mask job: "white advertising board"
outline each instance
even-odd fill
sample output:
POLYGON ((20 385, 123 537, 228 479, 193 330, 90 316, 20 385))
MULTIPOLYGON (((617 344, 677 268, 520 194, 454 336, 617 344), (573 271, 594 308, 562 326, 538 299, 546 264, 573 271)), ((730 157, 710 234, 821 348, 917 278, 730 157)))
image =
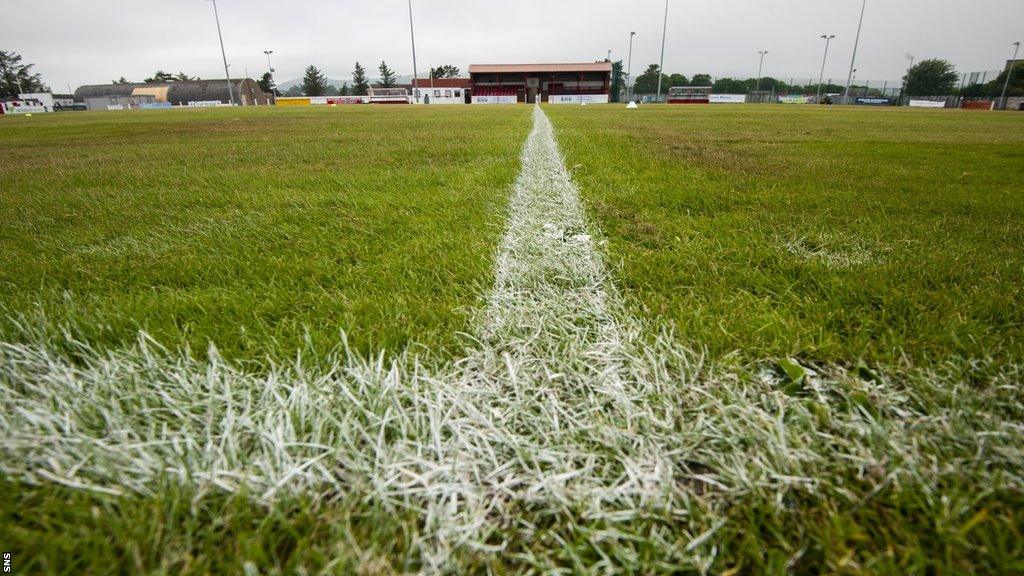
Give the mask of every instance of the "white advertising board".
POLYGON ((21 100, 34 100, 39 102, 44 108, 46 112, 53 112, 54 100, 52 93, 23 93, 18 95, 21 100))
POLYGON ((609 95, 605 94, 572 94, 568 95, 550 95, 547 102, 554 104, 605 104, 609 103, 609 95))
POLYGON ((912 100, 910 100, 909 105, 910 107, 927 108, 945 108, 945 101, 912 100))
POLYGON ((715 104, 741 104, 746 102, 746 95, 740 94, 711 94, 709 97, 709 102, 715 104))
POLYGON ((501 96, 474 96, 472 98, 472 104, 513 104, 517 103, 517 96, 513 95, 501 96))
POLYGON ((109 104, 105 107, 109 111, 121 111, 125 110, 125 109, 124 105, 120 104, 109 104))
POLYGON ((778 102, 784 104, 807 104, 810 102, 810 98, 805 96, 790 96, 778 96, 778 102))
POLYGON ((212 101, 192 101, 188 102, 188 107, 218 107, 222 105, 221 101, 210 100, 212 101))
POLYGON ((46 107, 35 103, 30 104, 22 101, 3 103, 4 113, 9 114, 16 114, 43 113, 47 112, 46 107))

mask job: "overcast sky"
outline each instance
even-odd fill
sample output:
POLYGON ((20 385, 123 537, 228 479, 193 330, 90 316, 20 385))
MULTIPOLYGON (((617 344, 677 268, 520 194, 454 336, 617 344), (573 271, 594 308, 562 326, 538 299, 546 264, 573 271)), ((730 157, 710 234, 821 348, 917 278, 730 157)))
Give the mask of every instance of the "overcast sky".
MULTIPOLYGON (((18 51, 42 73, 45 81, 58 91, 88 83, 104 83, 121 76, 138 81, 160 69, 211 78, 223 76, 212 3, 202 0, 166 0, 157 3, 132 0, 18 2, 0 0, 7 7, 0 22, 0 49, 18 51)), ((660 0, 413 0, 419 69, 449 62, 465 70, 470 63, 571 62, 601 60, 611 48, 613 59, 627 59, 629 31, 636 31, 633 53, 634 76, 659 58, 664 3, 660 0)), ((825 33, 835 34, 825 76, 845 80, 855 37, 861 0, 670 0, 665 71, 718 76, 756 76, 759 50, 768 50, 763 74, 787 80, 816 77, 821 64, 825 33)), ((231 75, 256 77, 267 68, 263 50, 271 50, 279 82, 298 77, 307 64, 315 64, 333 78, 349 78, 354 61, 361 61, 373 74, 382 58, 401 74, 412 73, 407 0, 218 0, 218 4, 231 75)), ((939 57, 952 61, 961 72, 999 69, 1012 54, 1011 42, 1024 39, 1024 0, 868 0, 857 64, 857 79, 894 80, 901 78, 907 52, 919 58, 939 57)))

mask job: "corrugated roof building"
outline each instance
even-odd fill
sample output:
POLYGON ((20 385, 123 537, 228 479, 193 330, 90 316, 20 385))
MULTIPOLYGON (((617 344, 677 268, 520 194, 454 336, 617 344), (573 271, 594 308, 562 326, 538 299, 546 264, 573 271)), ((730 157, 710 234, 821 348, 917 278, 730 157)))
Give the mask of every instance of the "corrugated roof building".
MULTIPOLYGON (((187 105, 194 102, 220 102, 226 104, 231 101, 227 80, 198 80, 196 81, 178 81, 163 83, 140 83, 89 85, 79 87, 75 92, 75 100, 80 103, 91 97, 140 96, 153 96, 157 103, 170 103, 174 105, 187 105)), ((254 79, 231 79, 231 91, 235 102, 244 105, 267 105, 271 103, 271 99, 259 86, 254 79)))
POLYGON ((579 63, 503 64, 476 64, 469 67, 473 103, 535 102, 539 99, 550 102, 590 102, 597 103, 609 101, 612 66, 611 62, 579 63))

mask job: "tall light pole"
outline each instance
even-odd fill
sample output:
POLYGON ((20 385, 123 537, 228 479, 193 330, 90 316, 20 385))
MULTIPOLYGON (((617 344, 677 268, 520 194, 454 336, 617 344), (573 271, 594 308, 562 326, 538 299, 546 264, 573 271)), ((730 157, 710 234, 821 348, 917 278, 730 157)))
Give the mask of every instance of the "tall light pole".
POLYGON ((275 51, 271 50, 264 50, 263 53, 265 54, 267 59, 269 72, 272 74, 276 71, 274 69, 272 66, 270 56, 275 51))
POLYGON ((231 105, 234 106, 235 104, 232 85, 228 68, 221 29, 219 21, 219 16, 217 8, 216 0, 210 0, 213 4, 214 10, 220 44, 225 71, 226 79, 228 87, 229 100, 231 105))
POLYGON ((628 63, 626 79, 627 97, 632 101, 632 92, 630 83, 631 79, 631 65, 632 57, 633 39, 637 32, 630 32, 628 63))
POLYGON ((1003 110, 1007 109, 1007 103, 1006 96, 1011 77, 1015 67, 1020 44, 1020 41, 1012 43, 1015 47, 1014 54, 1007 71, 1007 76, 1002 93, 1001 99, 1003 110))
POLYGON ((662 78, 664 74, 664 60, 665 44, 667 32, 667 20, 669 5, 669 0, 666 0, 665 7, 663 29, 663 34, 661 50, 661 56, 659 66, 657 88, 656 102, 660 99, 662 82, 662 78))
POLYGON ((760 82, 763 68, 763 63, 765 55, 769 53, 769 51, 766 50, 758 52, 760 56, 760 60, 757 78, 755 92, 759 91, 760 82))
POLYGON ((413 88, 414 98, 417 103, 419 102, 419 94, 417 88, 417 78, 418 74, 417 70, 415 40, 413 20, 413 16, 411 0, 408 0, 411 39, 412 47, 412 54, 414 75, 413 78, 413 88))
POLYGON ((901 87, 900 94, 897 102, 897 106, 901 106, 902 99, 907 88, 909 83, 914 60, 914 56, 908 53, 907 52, 906 57, 909 61, 908 69, 905 78, 901 87))
POLYGON ((608 48, 607 53, 606 60, 610 62, 611 60, 611 56, 612 50, 608 48))
POLYGON ((821 38, 826 40, 825 50, 820 74, 819 79, 816 101, 820 101, 821 90, 824 71, 826 64, 830 41, 835 38, 834 34, 830 35, 822 35, 821 38))
POLYGON ((852 82, 855 63, 863 21, 863 19, 866 7, 866 0, 863 0, 862 5, 855 43, 851 60, 850 70, 846 87, 844 99, 845 103, 849 104, 849 95, 852 82))

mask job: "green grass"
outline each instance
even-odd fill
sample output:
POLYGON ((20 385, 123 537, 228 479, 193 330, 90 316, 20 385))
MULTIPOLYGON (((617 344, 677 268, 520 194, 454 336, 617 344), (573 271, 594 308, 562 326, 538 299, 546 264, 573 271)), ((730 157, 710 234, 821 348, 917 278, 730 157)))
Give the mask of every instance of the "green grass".
MULTIPOLYGON (((575 316, 510 329, 525 334, 457 364, 416 363, 421 349, 379 361, 332 350, 342 328, 362 354, 420 343, 442 358, 459 358, 460 330, 470 330, 495 279, 493 262, 531 110, 521 107, 216 110, 0 118, 0 142, 11 150, 0 168, 0 304, 17 315, 0 334, 0 542, 14 554, 14 573, 260 574, 526 573, 747 574, 1012 574, 1024 572, 1022 340, 1024 117, 1012 114, 768 107, 547 107, 629 309, 609 304, 608 322, 650 330, 650 347, 624 347, 621 388, 586 381, 614 363, 571 337, 593 329, 575 316), (545 357, 510 358, 533 339, 543 341, 545 357), (239 364, 201 354, 210 339, 239 364), (134 339, 139 327, 156 335, 170 351, 134 339), (659 337, 666 324, 676 327, 675 341, 659 337)), ((524 240, 551 291, 577 285, 580 276, 524 240)))
MULTIPOLYGON (((140 328, 171 348, 186 344, 201 355, 212 341, 228 359, 261 361, 291 356, 299 349, 327 350, 337 345, 344 329, 353 348, 367 354, 425 343, 440 357, 460 349, 456 333, 467 330, 466 313, 477 306, 492 284, 492 257, 503 226, 503 207, 518 166, 518 154, 530 124, 526 108, 419 109, 345 108, 182 110, 159 112, 57 114, 0 118, 0 182, 0 309, 11 315, 25 314, 30 324, 43 315, 54 328, 72 323, 88 342, 113 348, 133 341, 140 328)), ((18 330, 6 321, 0 339, 17 339, 18 330)))
POLYGON ((1024 115, 951 111, 761 106, 663 107, 552 107, 548 109, 568 163, 607 239, 610 259, 620 266, 619 285, 641 310, 673 323, 684 342, 708 349, 714 358, 736 352, 747 361, 787 355, 814 362, 937 362, 949 357, 1022 359, 1024 342, 1024 115))

